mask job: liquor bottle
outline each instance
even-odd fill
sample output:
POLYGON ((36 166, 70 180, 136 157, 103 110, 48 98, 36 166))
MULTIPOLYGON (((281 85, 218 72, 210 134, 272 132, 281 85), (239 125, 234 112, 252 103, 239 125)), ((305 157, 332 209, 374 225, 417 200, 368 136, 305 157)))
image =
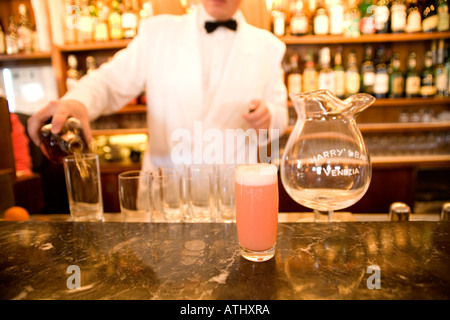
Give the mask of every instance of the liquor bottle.
POLYGON ((394 52, 392 57, 391 66, 389 74, 389 97, 392 98, 399 98, 403 97, 404 91, 404 79, 403 74, 400 69, 400 58, 398 53, 394 52))
POLYGON ((107 41, 109 40, 108 23, 109 9, 104 3, 104 2, 99 0, 98 2, 97 0, 97 18, 95 19, 94 38, 95 42, 107 41))
POLYGON ((372 62, 373 56, 373 49, 371 45, 366 45, 363 64, 362 62, 360 70, 361 76, 361 92, 370 94, 374 94, 373 93, 375 78, 375 70, 373 60, 372 62))
POLYGON ((287 79, 287 84, 288 92, 291 93, 300 93, 302 90, 302 79, 301 72, 299 66, 299 57, 297 54, 293 54, 290 58, 290 70, 287 79))
POLYGON ((421 80, 420 74, 417 70, 417 65, 416 54, 415 52, 411 52, 409 53, 408 62, 408 70, 406 75, 405 88, 405 97, 409 98, 418 97, 420 96, 421 80))
POLYGON ((313 25, 313 30, 315 35, 325 35, 329 33, 329 27, 330 23, 328 13, 323 3, 323 0, 319 0, 317 9, 314 16, 313 25))
POLYGON ((112 8, 108 18, 109 30, 109 36, 111 40, 115 40, 122 39, 123 37, 122 28, 122 24, 121 20, 122 18, 121 13, 119 9, 119 3, 117 0, 113 0, 111 3, 112 8))
POLYGON ((438 21, 438 17, 436 5, 435 0, 426 0, 426 1, 423 12, 422 13, 422 31, 425 32, 432 32, 437 31, 438 21))
POLYGON ((391 6, 391 32, 394 33, 398 33, 405 32, 407 14, 406 13, 407 8, 405 2, 405 0, 394 0, 391 6))
POLYGON ((126 0, 125 3, 125 9, 123 13, 122 14, 122 27, 123 37, 126 39, 133 39, 137 32, 138 21, 138 17, 136 8, 132 5, 132 1, 130 0, 126 0))
POLYGON ((444 64, 445 43, 443 39, 442 38, 439 42, 437 53, 437 62, 435 66, 436 89, 436 95, 440 97, 443 97, 448 95, 448 87, 449 87, 448 83, 449 79, 444 64))
POLYGON ((304 35, 308 34, 309 30, 309 21, 304 8, 304 2, 302 1, 296 1, 292 3, 291 13, 292 12, 290 23, 290 31, 291 35, 298 36, 304 35))
POLYGON ((344 36, 349 37, 359 37, 360 33, 360 28, 361 14, 356 4, 356 0, 349 0, 348 5, 345 11, 344 18, 344 36))
POLYGON ((77 38, 79 25, 79 15, 80 9, 77 2, 73 0, 65 0, 64 7, 65 7, 64 26, 64 40, 66 44, 72 44, 78 42, 77 38))
POLYGON ((432 67, 432 56, 431 51, 427 51, 425 57, 424 67, 421 74, 421 88, 420 92, 422 97, 434 97, 436 94, 436 89, 435 82, 434 71, 432 67))
POLYGON ((284 36, 286 33, 286 15, 284 11, 283 12, 282 1, 278 1, 273 4, 272 3, 271 18, 272 16, 271 25, 271 31, 277 36, 284 36))
POLYGON ((334 93, 335 87, 334 77, 334 73, 330 66, 331 58, 330 47, 324 47, 319 50, 319 61, 318 84, 318 89, 323 89, 328 90, 334 93))
POLYGON ((77 83, 80 78, 80 74, 78 70, 78 61, 75 55, 69 55, 68 58, 68 66, 66 82, 67 90, 69 90, 77 83))
POLYGON ((80 12, 79 29, 78 37, 78 41, 82 43, 85 42, 91 42, 93 41, 94 31, 94 20, 92 12, 91 14, 92 7, 88 5, 88 0, 83 0, 81 3, 80 12))
POLYGON ((389 87, 389 81, 388 70, 386 62, 386 51, 384 47, 380 46, 377 50, 376 54, 377 62, 375 66, 375 74, 374 89, 374 94, 375 98, 379 99, 383 98, 387 98, 389 87))
POLYGON ((373 2, 373 0, 362 0, 360 4, 361 19, 360 22, 360 30, 361 34, 373 34, 376 32, 375 23, 374 13, 375 13, 373 2))
POLYGON ((70 116, 65 122, 60 132, 57 135, 51 132, 52 127, 51 123, 44 125, 40 128, 39 134, 41 142, 41 149, 45 156, 46 156, 55 163, 61 163, 65 156, 73 154, 79 154, 84 152, 88 152, 88 144, 83 131, 79 120, 70 116))
POLYGON ((19 52, 29 53, 33 51, 33 46, 34 38, 33 31, 31 28, 27 9, 25 4, 20 4, 18 8, 19 12, 19 21, 17 29, 18 41, 18 46, 19 52))
POLYGON ((406 22, 405 31, 409 33, 420 32, 422 31, 422 12, 419 0, 408 0, 407 11, 407 18, 406 22))
POLYGON ((334 79, 335 87, 334 92, 337 97, 341 99, 345 98, 345 70, 342 63, 342 47, 338 47, 335 54, 334 58, 334 65, 333 69, 334 75, 334 79))
POLYGON ((3 31, 1 21, 0 22, 0 54, 6 54, 6 48, 5 39, 5 35, 3 31))
POLYGON ((19 52, 18 43, 17 27, 13 15, 10 15, 9 20, 9 28, 8 32, 5 37, 6 53, 9 54, 16 54, 19 52))
POLYGON ((329 22, 330 24, 329 29, 329 33, 333 35, 342 35, 344 32, 344 7, 342 3, 342 0, 333 0, 330 5, 329 8, 329 22))
POLYGON ((95 58, 92 56, 87 56, 86 61, 86 74, 90 74, 91 73, 95 70, 97 69, 96 62, 95 58))
POLYGON ((360 88, 360 76, 357 65, 356 53, 353 51, 351 51, 348 56, 346 72, 346 77, 345 86, 346 96, 350 96, 355 94, 359 92, 360 88))
POLYGON ((314 91, 318 89, 318 75, 315 66, 313 52, 310 50, 307 55, 306 59, 305 66, 303 73, 303 92, 309 92, 314 91))
POLYGON ((446 0, 438 0, 437 3, 438 19, 438 23, 437 30, 440 31, 448 31, 449 29, 449 23, 450 19, 449 18, 449 14, 448 1, 446 0))
POLYGON ((388 33, 390 30, 390 1, 388 0, 378 0, 375 9, 375 23, 376 33, 388 33))

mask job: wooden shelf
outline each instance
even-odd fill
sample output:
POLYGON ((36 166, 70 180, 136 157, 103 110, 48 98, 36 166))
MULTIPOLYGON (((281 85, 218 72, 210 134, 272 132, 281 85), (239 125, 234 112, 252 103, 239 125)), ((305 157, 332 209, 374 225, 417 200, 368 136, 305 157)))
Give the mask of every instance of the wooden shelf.
MULTIPOLYGON (((426 131, 450 130, 450 121, 443 121, 441 122, 419 123, 363 123, 357 124, 359 129, 363 133, 378 133, 399 132, 426 131)), ((285 134, 289 134, 293 131, 293 126, 289 126, 285 132, 285 134)))
POLYGON ((450 32, 413 33, 378 34, 368 35, 361 35, 358 37, 348 37, 340 35, 316 35, 294 36, 285 36, 279 37, 284 43, 293 45, 298 44, 340 44, 363 43, 372 43, 395 42, 407 42, 426 41, 438 39, 446 39, 450 38, 450 32))
POLYGON ((405 155, 403 156, 371 156, 371 162, 374 168, 385 167, 392 168, 393 166, 396 167, 434 166, 450 166, 450 155, 405 155))
POLYGON ((92 131, 92 135, 94 136, 109 135, 118 135, 139 134, 148 134, 148 128, 133 128, 129 129, 93 129, 92 131))
POLYGON ((0 62, 5 61, 14 61, 14 62, 18 61, 39 60, 51 59, 51 53, 49 52, 35 52, 33 53, 29 53, 9 54, 0 54, 0 62))
MULTIPOLYGON (((404 107, 417 106, 426 106, 426 107, 438 105, 450 105, 450 97, 436 97, 434 98, 397 98, 377 99, 374 103, 370 108, 377 107, 399 107, 406 106, 404 107)), ((293 108, 293 102, 289 99, 288 106, 293 108)))
POLYGON ((131 39, 126 39, 122 40, 114 40, 106 42, 95 42, 85 43, 69 44, 55 47, 61 52, 78 52, 82 51, 101 50, 113 50, 120 49, 124 48, 130 43, 131 39))
POLYGON ((138 104, 139 105, 128 105, 124 107, 115 113, 116 114, 121 114, 140 113, 146 113, 147 111, 147 106, 138 104))

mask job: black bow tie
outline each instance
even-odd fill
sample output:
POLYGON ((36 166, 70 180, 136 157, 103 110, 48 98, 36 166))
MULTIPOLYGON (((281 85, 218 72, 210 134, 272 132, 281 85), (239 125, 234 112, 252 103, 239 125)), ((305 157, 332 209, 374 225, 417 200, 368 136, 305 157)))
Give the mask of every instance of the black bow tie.
POLYGON ((217 29, 218 27, 222 26, 230 29, 231 30, 236 31, 237 27, 237 23, 236 20, 230 19, 231 20, 223 21, 209 21, 205 22, 205 26, 207 33, 210 33, 217 29))

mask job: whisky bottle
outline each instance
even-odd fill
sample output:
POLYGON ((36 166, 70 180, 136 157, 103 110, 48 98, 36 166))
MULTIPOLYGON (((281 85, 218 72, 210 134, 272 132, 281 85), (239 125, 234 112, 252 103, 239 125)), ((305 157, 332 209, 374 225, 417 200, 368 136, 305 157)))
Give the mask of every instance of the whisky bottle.
POLYGON ((407 18, 406 22, 405 31, 409 33, 420 32, 422 31, 422 12, 419 0, 408 0, 407 11, 407 18))
POLYGON ((125 10, 122 14, 122 26, 123 38, 128 39, 133 39, 137 32, 138 20, 137 9, 132 4, 131 0, 126 0, 125 3, 125 10))
POLYGON ((319 0, 318 6, 314 16, 313 25, 313 30, 315 35, 326 35, 329 33, 329 29, 330 23, 328 13, 323 3, 323 0, 319 0))
POLYGON ((290 31, 291 35, 297 36, 306 35, 309 31, 309 21, 304 9, 304 2, 302 1, 295 1, 292 5, 291 11, 292 13, 290 23, 290 31))
POLYGON ((375 13, 374 6, 372 0, 362 0, 360 4, 361 19, 360 22, 360 30, 361 34, 374 34, 376 31, 375 24, 374 11, 375 13))
POLYGON ((366 45, 363 64, 362 62, 360 70, 361 76, 361 92, 371 94, 373 94, 374 85, 375 77, 375 70, 373 60, 373 49, 371 45, 366 45))
POLYGON ((61 163, 64 157, 73 154, 77 154, 85 152, 89 150, 87 141, 83 132, 80 121, 76 118, 70 117, 65 122, 60 132, 56 134, 51 132, 52 127, 51 123, 45 125, 40 128, 39 134, 41 142, 41 149, 44 155, 54 162, 57 163, 61 163))
POLYGON ((437 11, 436 4, 435 0, 427 0, 425 4, 424 9, 422 13, 422 31, 425 32, 432 32, 437 31, 438 23, 438 16, 437 11))
POLYGON ((6 54, 5 35, 2 28, 1 21, 0 22, 0 54, 6 54))
POLYGON ((421 88, 420 92, 422 97, 434 97, 436 94, 436 89, 435 82, 434 71, 432 67, 432 55, 431 51, 427 51, 425 57, 424 67, 421 74, 421 88))
POLYGON ((111 4, 112 8, 108 18, 109 31, 109 35, 111 40, 115 40, 122 39, 123 37, 122 28, 122 24, 121 20, 122 18, 121 13, 119 9, 119 3, 117 0, 113 0, 111 4))
POLYGON ((437 3, 438 19, 438 23, 437 30, 440 31, 448 31, 449 29, 449 23, 450 19, 449 18, 449 14, 448 1, 446 0, 438 0, 437 3))
POLYGON ((344 36, 349 37, 359 37, 360 33, 360 27, 361 15, 359 10, 356 4, 356 0, 349 0, 348 5, 345 11, 344 18, 344 36))
POLYGON ((305 67, 303 73, 303 92, 309 92, 314 91, 318 89, 318 75, 315 66, 313 53, 310 49, 309 51, 306 58, 305 67))
POLYGON ((342 63, 342 47, 338 47, 335 54, 334 58, 334 64, 333 68, 334 78, 335 87, 334 92, 337 97, 341 99, 345 98, 345 70, 342 63))
POLYGON ((421 78, 419 73, 416 68, 417 65, 416 54, 415 52, 411 52, 409 53, 408 62, 408 70, 406 75, 405 92, 405 97, 409 98, 418 97, 420 96, 421 78))
POLYGON ((299 58, 297 54, 293 54, 290 58, 290 64, 291 64, 289 73, 287 78, 287 82, 288 92, 291 93, 300 93, 302 90, 301 86, 302 84, 302 79, 298 61, 299 61, 299 58))
POLYGON ((18 42, 18 46, 19 52, 29 53, 33 51, 33 41, 34 43, 33 31, 31 28, 27 9, 25 4, 20 4, 18 8, 19 12, 19 21, 17 29, 18 42))
POLYGON ((390 28, 390 1, 388 0, 378 0, 375 9, 375 23, 376 33, 388 33, 390 28))
POLYGON ((66 82, 67 90, 70 90, 77 83, 80 78, 80 74, 78 70, 78 61, 75 55, 69 55, 68 58, 68 64, 67 77, 66 82))
POLYGON ((388 94, 389 86, 389 79, 387 66, 386 61, 386 52, 384 47, 380 46, 377 50, 376 56, 377 58, 377 63, 375 66, 375 71, 374 92, 374 96, 378 99, 383 98, 387 98, 388 94))
POLYGON ((360 75, 358 70, 357 63, 356 53, 353 51, 351 51, 348 56, 346 72, 346 79, 345 84, 346 84, 345 88, 346 94, 347 97, 355 94, 359 92, 360 88, 360 75))
POLYGON ((394 0, 391 7, 391 32, 394 33, 398 33, 405 32, 406 22, 407 15, 406 14, 407 6, 406 8, 405 0, 394 0))
POLYGON ((329 7, 329 12, 330 34, 335 35, 342 35, 344 32, 344 7, 342 3, 342 0, 335 0, 333 1, 332 1, 329 7))
POLYGON ((448 83, 449 79, 447 73, 444 63, 445 44, 443 39, 441 39, 438 46, 437 53, 437 62, 435 66, 436 89, 436 95, 440 97, 443 97, 448 95, 448 83))
POLYGON ((389 76, 389 97, 392 98, 399 98, 403 97, 404 91, 404 79, 403 74, 400 69, 400 58, 398 53, 394 52, 393 54, 389 76))
POLYGON ((322 47, 319 52, 319 61, 318 84, 318 89, 325 89, 331 91, 333 94, 335 91, 335 84, 334 73, 330 66, 331 57, 330 48, 328 47, 322 47))

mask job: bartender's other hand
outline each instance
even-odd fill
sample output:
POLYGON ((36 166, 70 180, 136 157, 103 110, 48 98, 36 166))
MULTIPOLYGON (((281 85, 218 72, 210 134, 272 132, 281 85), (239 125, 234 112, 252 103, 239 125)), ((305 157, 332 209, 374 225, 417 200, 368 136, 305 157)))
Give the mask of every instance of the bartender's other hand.
POLYGON ((244 119, 249 123, 250 127, 256 130, 265 129, 269 129, 271 122, 271 114, 268 108, 264 102, 260 100, 251 100, 247 113, 243 115, 244 119))
POLYGON ((42 125, 52 117, 52 133, 59 133, 66 119, 71 116, 76 118, 80 121, 88 143, 92 137, 90 127, 90 123, 88 113, 86 107, 81 102, 74 100, 59 100, 57 101, 52 101, 45 107, 38 111, 29 118, 27 123, 29 136, 38 147, 40 145, 39 130, 42 125))

